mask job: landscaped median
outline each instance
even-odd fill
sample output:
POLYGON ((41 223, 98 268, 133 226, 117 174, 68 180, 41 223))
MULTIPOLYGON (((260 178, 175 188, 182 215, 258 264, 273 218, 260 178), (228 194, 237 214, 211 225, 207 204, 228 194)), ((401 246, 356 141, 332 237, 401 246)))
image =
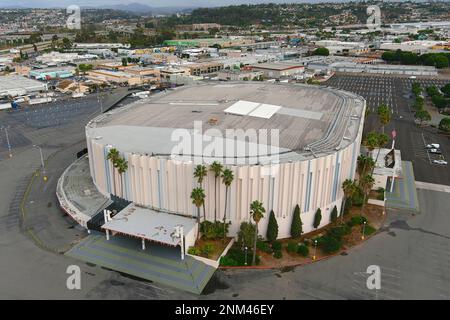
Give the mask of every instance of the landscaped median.
POLYGON ((352 207, 347 210, 343 217, 337 217, 334 222, 324 227, 298 237, 272 241, 265 241, 260 237, 257 242, 256 259, 255 265, 252 265, 252 246, 249 246, 250 242, 245 239, 245 231, 239 233, 238 239, 228 251, 229 252, 220 259, 220 268, 279 268, 307 264, 333 256, 344 252, 360 244, 374 234, 383 224, 385 218, 384 207, 370 204, 366 204, 362 213, 360 207, 352 207))

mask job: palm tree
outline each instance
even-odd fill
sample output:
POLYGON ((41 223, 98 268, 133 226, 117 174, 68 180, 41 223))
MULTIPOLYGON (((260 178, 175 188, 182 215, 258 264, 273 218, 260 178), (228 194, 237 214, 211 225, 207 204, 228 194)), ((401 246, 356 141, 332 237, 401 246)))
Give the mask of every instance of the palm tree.
POLYGON ((120 158, 120 156, 116 161, 115 166, 118 171, 120 177, 122 196, 123 196, 122 176, 122 175, 128 168, 128 163, 124 158, 120 158))
POLYGON ((226 217, 227 207, 228 191, 234 178, 233 172, 229 169, 225 169, 222 173, 222 181, 225 185, 226 189, 225 190, 225 198, 224 215, 223 219, 224 231, 224 239, 225 237, 225 229, 226 217))
POLYGON ((199 239, 200 229, 200 207, 204 204, 205 196, 204 190, 200 187, 199 187, 192 189, 191 196, 192 202, 197 208, 197 229, 198 227, 197 234, 197 240, 199 239))
POLYGON ((391 121, 391 114, 390 109, 387 105, 383 104, 381 104, 378 108, 377 112, 378 114, 378 120, 380 124, 382 129, 382 130, 383 135, 385 130, 384 130, 386 125, 391 121))
POLYGON ((363 141, 363 145, 368 149, 371 154, 378 145, 379 141, 378 134, 375 132, 373 131, 368 133, 363 141))
POLYGON ((120 155, 117 149, 113 148, 111 148, 108 153, 107 156, 107 160, 111 161, 111 162, 113 166, 113 175, 112 173, 113 186, 114 192, 118 192, 116 190, 115 179, 114 170, 116 167, 116 163, 117 161, 120 157, 120 155))
POLYGON ((347 199, 353 196, 355 192, 355 186, 354 181, 350 180, 351 179, 347 179, 343 182, 342 187, 344 194, 343 206, 341 216, 341 221, 343 224, 343 216, 345 211, 345 207, 347 199))
POLYGON ((258 226, 259 222, 264 216, 265 210, 262 203, 257 200, 254 200, 250 205, 250 213, 252 217, 255 222, 255 233, 253 249, 253 254, 252 265, 256 265, 256 247, 258 235, 258 226))
POLYGON ((204 178, 207 174, 207 169, 205 165, 197 165, 194 170, 194 177, 197 178, 197 181, 200 187, 202 187, 203 180, 204 178))
POLYGON ((366 200, 368 194, 372 188, 375 182, 374 178, 370 175, 365 175, 360 181, 363 192, 363 201, 360 215, 362 215, 364 208, 366 200))
POLYGON ((375 165, 375 161, 370 157, 364 155, 360 155, 357 159, 357 172, 359 176, 359 180, 369 172, 371 172, 375 165))
POLYGON ((220 178, 223 168, 223 165, 217 161, 214 161, 211 165, 211 166, 210 170, 213 171, 215 179, 215 189, 214 194, 215 198, 214 217, 214 222, 218 221, 217 220, 217 182, 218 178, 220 178))
MULTIPOLYGON (((207 169, 205 165, 197 165, 194 170, 194 177, 197 178, 197 182, 202 189, 203 185, 202 184, 204 179, 207 175, 207 169)), ((206 213, 205 206, 205 202, 203 202, 203 219, 205 222, 206 218, 206 213)))

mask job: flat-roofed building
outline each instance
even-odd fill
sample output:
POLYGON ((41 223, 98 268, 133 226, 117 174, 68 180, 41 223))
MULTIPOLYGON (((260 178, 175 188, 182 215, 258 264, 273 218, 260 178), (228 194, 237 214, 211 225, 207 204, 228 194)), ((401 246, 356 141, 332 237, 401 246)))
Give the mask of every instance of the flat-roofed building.
POLYGON ((20 75, 6 75, 4 76, 0 76, 0 97, 6 96, 13 96, 11 97, 36 93, 47 90, 47 85, 46 83, 27 78, 20 75))
POLYGON ((263 72, 264 76, 268 78, 273 78, 278 79, 280 78, 294 76, 304 72, 305 68, 302 64, 292 63, 280 63, 275 62, 271 63, 262 63, 251 65, 250 68, 255 71, 259 71, 263 72))
POLYGON ((189 64, 182 65, 190 70, 190 74, 195 76, 199 76, 218 72, 224 68, 224 64, 220 62, 216 62, 212 61, 213 62, 202 62, 190 64, 189 64))

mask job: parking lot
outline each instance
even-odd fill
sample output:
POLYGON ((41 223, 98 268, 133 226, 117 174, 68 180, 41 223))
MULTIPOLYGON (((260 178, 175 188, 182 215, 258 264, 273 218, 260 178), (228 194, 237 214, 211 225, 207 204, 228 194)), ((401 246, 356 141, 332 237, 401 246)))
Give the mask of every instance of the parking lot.
POLYGON ((450 82, 450 80, 423 78, 411 79, 407 77, 379 75, 369 75, 337 74, 323 84, 356 93, 364 97, 367 102, 367 107, 370 112, 366 119, 364 133, 374 130, 379 132, 380 128, 376 114, 376 109, 382 102, 390 107, 392 112, 391 122, 384 129, 389 135, 394 128, 397 133, 395 148, 401 150, 402 159, 413 162, 416 181, 450 185, 450 171, 448 165, 434 163, 434 160, 450 160, 450 137, 438 134, 436 129, 432 127, 418 127, 414 121, 414 115, 410 108, 413 102, 411 90, 412 83, 417 82, 424 88, 435 85, 441 87, 450 82), (431 143, 440 144, 441 154, 432 153, 424 147, 431 143))

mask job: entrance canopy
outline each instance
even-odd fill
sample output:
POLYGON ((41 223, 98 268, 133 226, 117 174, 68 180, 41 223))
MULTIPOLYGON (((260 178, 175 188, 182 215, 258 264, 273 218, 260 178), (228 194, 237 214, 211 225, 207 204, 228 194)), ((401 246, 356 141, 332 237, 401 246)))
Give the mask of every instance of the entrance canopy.
POLYGON ((179 226, 183 227, 183 235, 191 234, 195 227, 196 221, 192 218, 179 216, 179 215, 156 211, 145 207, 141 207, 131 203, 102 226, 102 229, 110 231, 114 233, 119 233, 133 236, 148 240, 157 242, 173 246, 181 245, 181 239, 175 235, 175 227, 179 226))

